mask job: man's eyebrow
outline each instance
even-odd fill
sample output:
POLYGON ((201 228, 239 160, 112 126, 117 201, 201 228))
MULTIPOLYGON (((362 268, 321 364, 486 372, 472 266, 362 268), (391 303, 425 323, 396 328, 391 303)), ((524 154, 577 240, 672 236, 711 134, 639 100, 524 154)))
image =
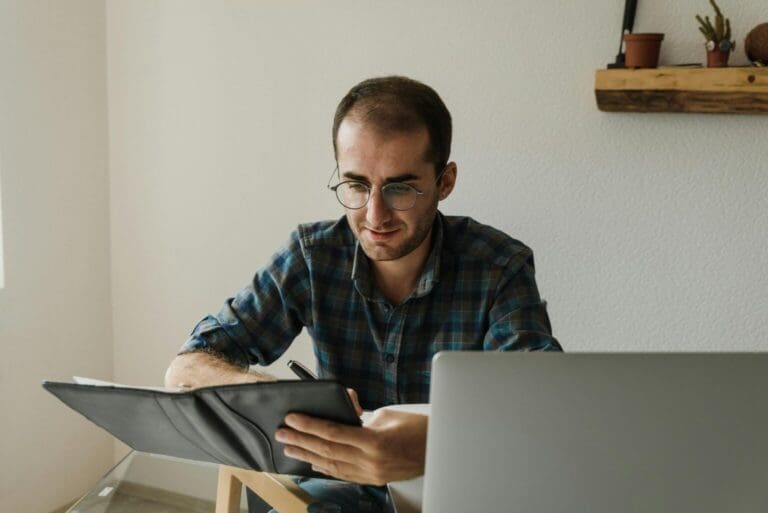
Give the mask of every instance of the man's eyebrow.
MULTIPOLYGON (((403 174, 391 177, 385 178, 385 183, 394 183, 419 180, 420 177, 412 173, 403 173, 403 174)), ((357 174, 353 172, 344 172, 342 176, 347 179, 356 181, 365 182, 369 181, 367 177, 362 175, 357 174)))

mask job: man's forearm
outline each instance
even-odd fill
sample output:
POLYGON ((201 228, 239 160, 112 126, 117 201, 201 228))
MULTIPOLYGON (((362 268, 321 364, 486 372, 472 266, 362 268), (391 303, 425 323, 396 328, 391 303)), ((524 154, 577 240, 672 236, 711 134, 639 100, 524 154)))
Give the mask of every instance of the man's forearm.
POLYGON ((239 367, 211 354, 203 352, 186 353, 176 356, 168 368, 165 375, 165 386, 169 388, 195 388, 215 385, 249 383, 263 381, 274 381, 274 377, 268 374, 251 371, 247 368, 239 367))

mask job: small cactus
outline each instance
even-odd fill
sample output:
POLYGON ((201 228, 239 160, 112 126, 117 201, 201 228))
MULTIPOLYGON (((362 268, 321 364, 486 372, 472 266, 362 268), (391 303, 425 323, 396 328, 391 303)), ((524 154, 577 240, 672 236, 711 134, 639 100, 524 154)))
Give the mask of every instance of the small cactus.
POLYGON ((715 11, 715 23, 713 24, 709 16, 705 16, 704 20, 700 15, 696 15, 696 19, 700 24, 699 29, 706 39, 706 46, 708 50, 718 49, 724 51, 732 51, 735 47, 735 42, 731 40, 731 31, 730 20, 724 17, 720 9, 715 0, 708 0, 715 11))

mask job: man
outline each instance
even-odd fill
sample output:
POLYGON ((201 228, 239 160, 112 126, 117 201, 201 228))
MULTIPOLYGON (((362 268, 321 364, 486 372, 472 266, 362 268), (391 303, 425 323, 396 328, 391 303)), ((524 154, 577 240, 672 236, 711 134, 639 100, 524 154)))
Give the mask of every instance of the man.
MULTIPOLYGON (((400 76, 366 80, 353 88, 338 105, 333 126, 333 143, 337 166, 332 176, 336 195, 346 214, 337 221, 301 225, 248 286, 227 301, 216 317, 208 316, 199 323, 166 373, 167 386, 199 386, 217 383, 239 383, 270 379, 247 368, 251 364, 268 365, 280 356, 304 327, 312 337, 321 378, 336 379, 357 392, 361 407, 377 411, 364 427, 350 427, 291 413, 277 434, 288 456, 309 462, 320 472, 344 480, 375 486, 423 474, 427 422, 424 416, 382 409, 391 404, 428 402, 431 358, 440 350, 561 350, 551 333, 548 317, 535 283, 532 251, 521 243, 496 230, 465 217, 444 217, 436 207, 454 190, 458 166, 449 160, 452 129, 450 114, 437 93, 424 84, 400 76)), ((358 511, 364 498, 381 510, 383 495, 380 488, 358 487, 350 508, 358 511)), ((317 496, 329 488, 309 479, 300 484, 317 496)))

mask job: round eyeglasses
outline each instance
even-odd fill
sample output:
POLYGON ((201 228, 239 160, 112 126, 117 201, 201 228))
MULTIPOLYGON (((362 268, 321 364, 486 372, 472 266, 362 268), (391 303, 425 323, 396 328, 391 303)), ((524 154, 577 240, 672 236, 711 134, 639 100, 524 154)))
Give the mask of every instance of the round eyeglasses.
MULTIPOLYGON (((327 187, 336 193, 337 200, 347 209, 360 209, 368 204, 373 186, 357 180, 346 180, 334 186, 329 185, 338 171, 338 165, 333 171, 327 187)), ((381 186, 381 194, 386 205, 393 210, 404 211, 414 207, 419 197, 425 194, 409 184, 400 182, 392 182, 381 186)), ((439 181, 445 168, 435 177, 435 183, 439 181)))

